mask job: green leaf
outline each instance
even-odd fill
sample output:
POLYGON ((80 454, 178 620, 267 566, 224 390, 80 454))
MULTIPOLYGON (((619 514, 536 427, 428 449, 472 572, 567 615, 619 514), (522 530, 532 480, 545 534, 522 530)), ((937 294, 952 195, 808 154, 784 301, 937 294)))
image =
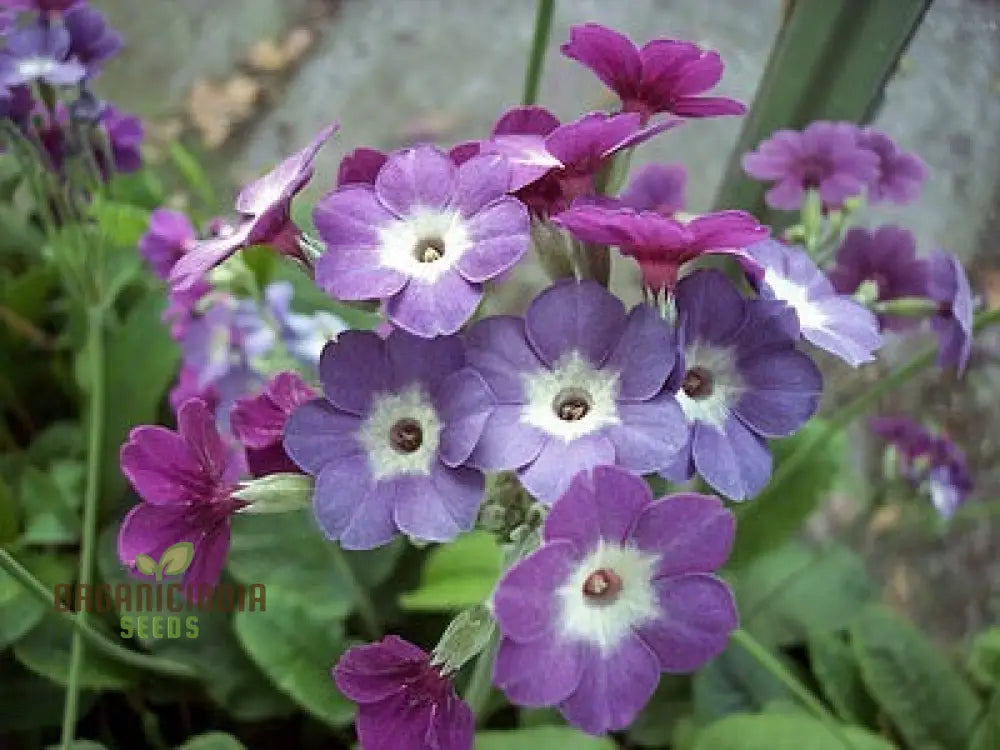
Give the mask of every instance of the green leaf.
POLYGON ((95 200, 91 206, 91 211, 106 242, 112 245, 122 247, 134 247, 148 228, 149 218, 149 211, 135 205, 104 200, 95 200))
POLYGON ((168 153, 172 162, 184 179, 187 184, 206 205, 214 206, 216 202, 212 185, 206 173, 202 168, 199 160, 178 141, 174 141, 170 145, 168 153))
POLYGON ((288 695, 315 717, 333 726, 340 726, 352 722, 355 705, 338 692, 331 677, 331 670, 345 649, 342 626, 336 615, 325 609, 314 599, 305 599, 297 592, 272 586, 268 588, 266 610, 253 612, 245 611, 236 613, 234 622, 237 635, 249 656, 269 677, 273 684, 288 695))
MULTIPOLYGON (((46 606, 29 593, 20 583, 3 571, 0 571, 0 650, 18 641, 40 622, 45 613, 46 606)), ((21 563, 33 574, 50 588, 58 583, 67 582, 71 574, 69 564, 62 558, 49 555, 38 555, 26 554, 21 559, 21 563)))
POLYGON ((731 644, 721 655, 704 666, 695 674, 693 682, 693 697, 696 717, 704 721, 721 718, 730 714, 760 711, 769 703, 776 700, 796 700, 783 684, 737 644, 731 644))
POLYGON ((690 715, 693 708, 690 693, 690 681, 682 677, 671 675, 664 675, 651 699, 628 729, 628 738, 630 742, 643 747, 658 748, 670 746, 679 720, 690 715))
POLYGON ((997 750, 1000 746, 1000 688, 993 693, 986 712, 977 724, 970 746, 969 750, 997 750))
POLYGON ((841 725, 839 733, 820 720, 809 716, 785 713, 734 715, 712 724, 698 734, 693 750, 844 750, 848 746, 853 750, 893 750, 893 746, 884 739, 861 728, 841 725))
POLYGON ((237 739, 228 733, 220 732, 210 732, 192 737, 185 741, 183 745, 179 746, 177 750, 245 750, 245 746, 237 739))
MULTIPOLYGON (((69 750, 107 750, 106 746, 96 741, 83 739, 84 740, 72 740, 68 745, 69 750)), ((67 746, 60 744, 53 745, 49 745, 47 750, 61 750, 67 746)))
POLYGON ((34 467, 29 467, 22 473, 20 495, 22 507, 25 513, 24 540, 29 543, 38 544, 56 544, 71 543, 79 539, 81 527, 79 517, 73 507, 74 498, 66 493, 56 482, 53 476, 34 467))
POLYGON ((859 665, 850 644, 839 633, 824 633, 811 636, 809 640, 809 653, 811 668, 825 696, 840 718, 849 723, 871 727, 876 725, 877 706, 869 694, 862 678, 859 665))
POLYGON ((13 494, 4 479, 0 476, 0 545, 18 538, 20 524, 18 510, 13 494))
POLYGON ((400 598, 401 607, 412 610, 455 610, 484 602, 491 594, 501 573, 502 553, 492 535, 478 530, 460 537, 450 544, 437 546, 430 552, 422 572, 420 584, 416 590, 402 594, 400 598))
MULTIPOLYGON (((840 433, 820 450, 814 451, 807 461, 778 487, 776 492, 766 488, 752 502, 739 506, 735 511, 737 518, 737 531, 729 566, 735 568, 746 564, 750 559, 781 546, 813 513, 835 483, 841 471, 846 447, 846 435, 840 433)), ((822 419, 813 419, 794 436, 772 442, 776 471, 787 457, 800 445, 807 444, 826 428, 822 419)))
POLYGON ((567 727, 542 726, 530 728, 511 730, 493 730, 477 732, 475 739, 475 750, 550 750, 615 750, 617 744, 609 738, 589 736, 575 729, 567 727))
POLYGON ((994 627, 978 635, 975 639, 968 659, 967 668, 970 674, 977 683, 983 687, 1000 686, 1000 627, 994 627))
POLYGON ((980 705, 974 693, 940 651, 920 632, 885 608, 871 605, 850 628, 851 638, 866 686, 913 750, 948 750, 967 747, 980 705))
MULTIPOLYGON (((66 685, 69 671, 71 636, 72 631, 64 624, 49 617, 14 645, 14 655, 28 669, 61 685, 66 685)), ((134 670, 99 654, 92 649, 86 649, 80 676, 80 686, 86 688, 119 690, 128 687, 138 676, 134 670)), ((92 627, 98 627, 93 618, 89 621, 92 627)))
POLYGON ((764 643, 783 645, 804 642, 809 634, 830 632, 844 628, 873 596, 874 591, 863 561, 848 549, 836 545, 822 550, 812 549, 796 541, 756 558, 734 572, 730 580, 738 601, 742 626, 764 643))
POLYGON ((167 548, 163 553, 159 562, 163 575, 178 575, 186 571, 193 561, 194 551, 194 543, 187 541, 183 541, 175 544, 167 548))

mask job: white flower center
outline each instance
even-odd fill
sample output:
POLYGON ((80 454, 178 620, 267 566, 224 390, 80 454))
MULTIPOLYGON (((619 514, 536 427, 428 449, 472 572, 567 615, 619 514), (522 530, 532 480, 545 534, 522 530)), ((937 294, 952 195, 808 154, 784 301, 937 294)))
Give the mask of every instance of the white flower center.
POLYGON ((699 421, 721 428, 728 416, 730 407, 742 393, 744 387, 736 365, 734 351, 729 347, 716 347, 695 341, 685 351, 686 372, 680 388, 675 395, 689 423, 699 421))
POLYGON ((412 213, 404 218, 392 221, 379 229, 379 251, 382 265, 422 281, 432 283, 455 265, 471 244, 469 233, 459 212, 452 210, 444 210, 416 207, 412 213))
POLYGON ((636 627, 659 616, 659 605, 651 583, 659 556, 646 554, 631 546, 623 547, 601 540, 596 549, 584 558, 556 593, 561 605, 561 628, 564 636, 595 645, 603 652, 611 652, 636 627))
POLYGON ((827 314, 815 306, 809 296, 806 288, 777 273, 769 268, 765 273, 763 283, 771 292, 775 299, 783 301, 794 309, 802 329, 821 329, 827 321, 827 314))
POLYGON ((53 72, 57 67, 57 62, 51 58, 45 57, 29 57, 18 62, 18 70, 22 77, 26 79, 34 79, 42 77, 53 72))
POLYGON ((521 416, 522 421, 536 427, 553 436, 569 442, 619 421, 616 404, 618 388, 618 372, 594 369, 586 359, 574 351, 561 358, 551 370, 543 369, 523 376, 526 397, 521 416))
POLYGON ((370 413, 360 429, 359 438, 368 455, 370 468, 374 479, 379 480, 406 475, 428 475, 436 457, 442 427, 441 422, 431 402, 419 386, 413 386, 399 393, 378 395, 374 399, 370 413))

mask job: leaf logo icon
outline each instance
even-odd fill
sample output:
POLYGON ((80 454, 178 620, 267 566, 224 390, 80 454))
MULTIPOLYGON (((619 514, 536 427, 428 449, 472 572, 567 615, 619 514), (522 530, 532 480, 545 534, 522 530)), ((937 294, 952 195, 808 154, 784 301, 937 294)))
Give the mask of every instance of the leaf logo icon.
POLYGON ((150 556, 143 554, 137 555, 135 561, 136 569, 144 575, 153 575, 158 583, 162 580, 163 576, 179 575, 185 572, 190 566, 193 560, 194 552, 193 542, 185 541, 173 545, 164 550, 158 563, 150 556))

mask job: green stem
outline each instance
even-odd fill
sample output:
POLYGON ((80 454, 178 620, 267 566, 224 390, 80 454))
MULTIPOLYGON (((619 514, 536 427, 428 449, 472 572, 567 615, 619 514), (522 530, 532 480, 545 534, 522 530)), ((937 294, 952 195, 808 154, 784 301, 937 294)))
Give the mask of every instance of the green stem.
POLYGON ((123 647, 109 640, 71 612, 53 609, 54 596, 52 591, 14 558, 6 549, 0 548, 0 567, 5 571, 45 606, 45 611, 76 630, 85 641, 97 651, 117 661, 141 670, 156 672, 167 676, 181 678, 197 678, 197 672, 188 665, 139 653, 123 647))
POLYGON ((474 668, 465 692, 464 699, 477 718, 482 718, 482 713, 486 706, 491 690, 492 673, 498 645, 498 632, 495 627, 489 641, 486 646, 477 658, 474 668))
POLYGON ((550 33, 555 0, 539 0, 534 33, 524 85, 522 103, 528 105, 536 103, 538 95, 541 76, 550 33))
POLYGON ((334 565, 347 583, 352 595, 366 632, 366 636, 373 640, 377 640, 382 636, 383 630, 381 621, 376 609, 366 589, 358 579, 356 574, 343 551, 338 545, 332 545, 334 565))
MULTIPOLYGON (((78 583, 87 586, 92 582, 96 541, 97 508, 99 495, 99 474, 101 462, 101 445, 103 440, 105 383, 104 360, 104 328, 103 309, 99 304, 88 308, 87 325, 88 341, 87 354, 89 370, 88 387, 89 414, 88 425, 87 469, 83 516, 82 541, 80 557, 78 583)), ((84 638, 79 628, 73 635, 68 679, 65 697, 62 727, 61 743, 64 750, 68 750, 73 742, 78 714, 79 686, 84 655, 84 638)), ((85 607, 76 612, 76 619, 82 625, 86 624, 87 612, 85 607)))

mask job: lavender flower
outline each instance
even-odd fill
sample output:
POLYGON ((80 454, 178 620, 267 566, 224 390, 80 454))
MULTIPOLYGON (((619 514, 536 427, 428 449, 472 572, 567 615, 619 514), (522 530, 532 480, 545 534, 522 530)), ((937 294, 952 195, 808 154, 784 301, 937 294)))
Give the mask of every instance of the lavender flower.
POLYGON ((359 704, 356 726, 359 741, 365 750, 414 750, 422 749, 447 750, 471 750, 474 730, 474 717, 471 710, 456 694, 450 679, 430 664, 430 656, 416 646, 395 636, 387 636, 377 643, 353 647, 343 655, 333 670, 334 679, 341 693, 359 704))
POLYGON ((132 509, 122 522, 118 544, 119 556, 123 564, 135 570, 135 558, 142 553, 159 560, 165 548, 184 541, 194 543, 194 559, 181 580, 187 585, 214 584, 218 581, 230 542, 230 515, 245 504, 231 496, 236 478, 228 452, 216 428, 213 415, 204 403, 198 400, 184 402, 178 412, 178 428, 177 432, 158 426, 144 426, 133 429, 120 454, 121 469, 143 501, 132 509))
POLYGON ((931 326, 939 340, 939 349, 938 365, 944 367, 953 367, 960 373, 964 371, 971 353, 973 304, 970 285, 962 264, 954 255, 938 251, 931 255, 928 262, 927 296, 938 304, 938 309, 931 319, 931 326))
MULTIPOLYGON (((849 230, 837 253, 835 266, 827 273, 835 289, 842 294, 852 294, 867 282, 874 287, 874 296, 879 302, 908 297, 925 297, 928 281, 928 264, 917 258, 914 237, 908 230, 893 226, 884 226, 873 232, 859 228, 849 230)), ((879 319, 883 329, 900 330, 916 324, 915 318, 879 314, 879 319)))
POLYGON ((150 216, 148 229, 140 239, 138 245, 139 249, 158 277, 164 280, 168 278, 171 270, 181 256, 190 250, 197 238, 195 229, 185 214, 165 208, 160 208, 153 211, 150 216))
MULTIPOLYGON (((136 116, 120 111, 113 105, 106 105, 100 117, 100 124, 106 132, 110 145, 113 163, 111 165, 101 164, 106 175, 113 171, 120 173, 130 173, 138 170, 142 166, 140 148, 144 135, 144 131, 141 121, 136 116)), ((102 156, 98 153, 99 162, 102 156)))
POLYGON ((242 218, 239 224, 228 233, 201 241, 177 263, 171 274, 170 282, 178 291, 190 288, 212 268, 218 265, 242 248, 257 244, 270 244, 283 253, 296 256, 300 253, 297 242, 298 231, 291 219, 290 208, 292 199, 308 183, 314 172, 313 161, 320 148, 337 129, 337 125, 330 125, 321 131, 308 146, 285 160, 268 174, 244 187, 237 197, 235 208, 242 218))
POLYGON ((42 14, 59 13, 66 11, 81 0, 3 0, 8 7, 18 10, 33 10, 42 14))
POLYGON ((490 415, 468 462, 487 470, 516 470, 524 486, 543 502, 551 504, 562 494, 574 474, 604 464, 617 464, 640 474, 658 470, 672 462, 686 437, 679 407, 667 382, 676 360, 676 348, 671 329, 650 306, 640 305, 627 314, 620 301, 595 282, 564 281, 549 288, 532 301, 524 319, 507 316, 488 318, 471 327, 467 337, 469 362, 487 382, 499 403, 490 415))
POLYGON ((501 637, 493 679, 513 702, 526 706, 556 706, 569 722, 595 735, 629 725, 652 695, 662 672, 689 673, 722 652, 738 621, 736 607, 727 584, 712 574, 727 560, 733 540, 734 519, 717 498, 693 494, 672 495, 655 502, 644 481, 619 468, 603 466, 595 469, 591 477, 579 474, 545 520, 542 547, 504 574, 492 599, 501 637))
POLYGON ((122 48, 122 37, 108 25, 102 13, 84 2, 70 7, 65 13, 63 20, 70 37, 69 55, 75 58, 86 67, 89 78, 96 75, 103 64, 122 48))
POLYGON ((482 473, 463 466, 483 428, 493 401, 486 386, 474 372, 465 368, 465 348, 458 337, 423 339, 396 329, 384 340, 372 332, 346 331, 326 347, 319 364, 324 396, 297 408, 286 425, 284 448, 295 463, 317 479, 313 503, 319 523, 327 536, 349 549, 367 549, 387 543, 397 532, 432 541, 448 541, 473 527, 485 488, 482 473))
POLYGON ((639 49, 626 37, 601 25, 589 23, 571 27, 570 41, 560 47, 563 54, 581 63, 590 69, 621 98, 623 110, 640 113, 645 120, 654 114, 664 112, 679 116, 695 118, 722 115, 739 115, 746 111, 740 102, 724 97, 698 96, 716 85, 723 75, 723 64, 718 52, 703 50, 692 42, 656 38, 639 49))
POLYGON ((483 295, 483 284, 514 266, 523 256, 529 244, 528 214, 523 205, 507 193, 510 178, 504 160, 496 156, 478 156, 457 167, 447 154, 431 146, 421 146, 394 153, 380 170, 373 185, 353 184, 335 190, 321 200, 314 211, 315 225, 328 248, 316 264, 316 283, 333 297, 346 300, 384 299, 386 314, 393 324, 423 338, 454 333, 469 319, 483 295))
POLYGON ((877 317, 849 296, 838 294, 824 274, 802 250, 790 247, 773 240, 767 240, 746 249, 765 270, 759 284, 761 297, 783 301, 795 310, 802 336, 815 345, 839 357, 854 367, 874 360, 873 352, 882 346, 877 317))
POLYGON ((877 176, 868 185, 868 200, 872 203, 892 202, 898 204, 910 203, 917 198, 926 177, 926 165, 917 155, 903 151, 886 133, 867 127, 858 134, 858 144, 876 154, 879 160, 877 176))
POLYGON ((672 165, 650 164, 636 171, 626 188, 619 197, 623 204, 637 211, 651 211, 667 215, 671 215, 683 210, 685 206, 685 198, 684 194, 687 177, 686 169, 680 165, 672 165))
POLYGON ((645 286, 655 294, 665 290, 670 291, 676 286, 680 267, 704 254, 726 254, 735 256, 754 269, 759 268, 744 248, 767 237, 768 229, 758 223, 751 214, 740 211, 721 211, 697 217, 685 223, 652 211, 636 211, 626 207, 580 201, 568 210, 553 218, 553 222, 565 228, 576 237, 586 242, 618 246, 622 253, 635 258, 639 264, 645 286))
POLYGON ((0 87, 11 87, 29 84, 39 81, 52 86, 70 86, 80 82, 86 73, 84 66, 77 59, 69 58, 70 36, 64 27, 57 25, 37 25, 16 29, 7 36, 5 46, 0 52, 0 87))
POLYGON ((294 292, 292 284, 286 281, 272 282, 265 288, 264 293, 267 311, 274 320, 277 336, 288 352, 293 358, 313 368, 318 366, 321 353, 326 343, 348 327, 337 315, 323 311, 318 311, 311 314, 294 313, 291 305, 294 292))
POLYGON ((846 199, 862 194, 866 185, 874 181, 878 175, 879 159, 875 153, 859 145, 856 127, 850 123, 819 121, 811 123, 804 131, 779 130, 759 145, 757 151, 744 155, 742 162, 745 171, 753 178, 777 183, 765 194, 767 204, 776 209, 796 210, 800 207, 807 189, 817 189, 824 204, 831 207, 840 207, 846 199))
POLYGON ((237 399, 230 415, 230 424, 234 437, 246 448, 246 460, 251 476, 256 477, 283 472, 298 472, 299 468, 287 455, 282 444, 284 428, 292 412, 299 406, 315 398, 315 392, 295 372, 281 372, 269 381, 262 392, 255 396, 245 396, 237 399))
POLYGON ((676 395, 690 431, 688 443, 677 462, 662 473, 670 479, 684 480, 696 470, 708 484, 735 501, 754 497, 766 484, 771 474, 771 458, 765 438, 789 435, 802 426, 817 409, 823 378, 811 358, 795 349, 798 325, 791 310, 782 303, 764 300, 745 300, 729 280, 719 271, 698 271, 680 281, 675 294, 680 339, 683 343, 683 374, 676 395))

